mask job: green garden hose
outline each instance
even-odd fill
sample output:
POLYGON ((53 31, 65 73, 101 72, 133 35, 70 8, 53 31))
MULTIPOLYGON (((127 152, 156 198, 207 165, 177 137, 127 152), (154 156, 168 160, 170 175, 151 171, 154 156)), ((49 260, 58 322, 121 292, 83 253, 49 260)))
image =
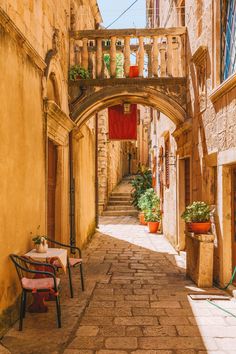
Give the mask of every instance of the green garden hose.
POLYGON ((236 318, 236 315, 227 310, 213 302, 214 301, 207 300, 206 301, 219 309, 227 313, 236 318))
POLYGON ((232 284, 236 273, 236 266, 235 266, 232 276, 229 282, 224 288, 220 288, 220 289, 225 290, 229 287, 228 286, 232 284))
MULTIPOLYGON (((209 300, 205 300, 209 303, 221 310, 227 313, 236 318, 236 315, 227 310, 213 302, 214 301, 209 300)), ((235 266, 232 276, 229 282, 226 286, 222 288, 218 287, 218 288, 222 290, 226 290, 233 282, 234 278, 236 274, 236 266, 235 266)))

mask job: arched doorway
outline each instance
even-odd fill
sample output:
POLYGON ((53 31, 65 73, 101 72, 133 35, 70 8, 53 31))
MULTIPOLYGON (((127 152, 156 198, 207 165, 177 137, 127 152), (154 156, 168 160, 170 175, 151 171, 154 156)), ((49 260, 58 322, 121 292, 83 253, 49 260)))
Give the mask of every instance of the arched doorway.
MULTIPOLYGON (((73 101, 71 105, 71 116, 76 123, 79 130, 92 118, 109 107, 114 105, 121 104, 125 102, 138 104, 144 106, 150 107, 157 110, 167 117, 175 128, 170 133, 174 141, 175 140, 175 132, 179 132, 176 135, 177 136, 176 145, 178 149, 179 137, 181 134, 181 128, 184 133, 186 116, 184 105, 180 105, 180 100, 176 100, 172 97, 161 92, 153 88, 148 87, 137 90, 136 86, 122 87, 120 86, 111 88, 105 87, 98 91, 94 91, 87 96, 84 93, 84 96, 77 99, 72 94, 73 101)), ((178 208, 176 204, 175 208, 176 212, 175 216, 176 220, 174 221, 176 228, 176 238, 175 243, 178 243, 178 226, 179 220, 177 220, 177 212, 178 208)), ((178 197, 177 188, 175 188, 176 198, 178 197)), ((177 171, 174 175, 177 181, 177 171)), ((157 150, 156 155, 158 161, 158 152, 157 150)), ((175 162, 175 168, 179 167, 175 162)), ((173 159, 168 163, 172 164, 173 159)), ((158 162, 155 167, 158 169, 158 162)), ((174 160, 177 161, 177 155, 174 160)))

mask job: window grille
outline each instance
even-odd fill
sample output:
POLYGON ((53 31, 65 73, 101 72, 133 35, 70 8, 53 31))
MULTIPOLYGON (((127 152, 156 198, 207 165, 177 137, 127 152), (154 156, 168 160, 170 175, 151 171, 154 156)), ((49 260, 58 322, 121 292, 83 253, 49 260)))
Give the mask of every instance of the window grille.
POLYGON ((236 0, 221 0, 221 81, 223 81, 231 75, 236 72, 236 0))

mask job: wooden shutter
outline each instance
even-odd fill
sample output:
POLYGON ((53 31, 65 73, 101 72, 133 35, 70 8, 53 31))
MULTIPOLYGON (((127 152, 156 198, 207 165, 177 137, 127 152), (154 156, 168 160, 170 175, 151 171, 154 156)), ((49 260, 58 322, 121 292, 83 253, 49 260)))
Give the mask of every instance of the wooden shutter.
POLYGON ((185 165, 185 206, 187 206, 189 205, 191 201, 190 194, 190 158, 186 158, 184 161, 185 165))
POLYGON ((170 164, 169 160, 170 148, 170 140, 169 136, 168 136, 165 141, 165 180, 166 188, 169 188, 170 184, 170 164))

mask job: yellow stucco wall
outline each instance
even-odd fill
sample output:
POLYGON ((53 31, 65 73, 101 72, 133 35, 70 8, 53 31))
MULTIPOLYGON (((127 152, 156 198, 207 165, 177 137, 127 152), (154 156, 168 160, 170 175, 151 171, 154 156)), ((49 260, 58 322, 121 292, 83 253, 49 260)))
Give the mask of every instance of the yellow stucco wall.
MULTIPOLYGON (((47 134, 58 146, 58 164, 56 194, 56 238, 69 243, 69 181, 68 144, 69 124, 65 115, 69 116, 68 97, 68 81, 69 49, 68 30, 73 29, 83 29, 94 28, 95 24, 101 20, 96 4, 96 0, 52 0, 44 1, 0 0, 0 129, 1 134, 0 147, 0 203, 2 212, 0 222, 0 333, 18 317, 18 310, 14 305, 18 296, 19 283, 14 269, 8 258, 10 253, 22 254, 32 247, 31 238, 31 232, 35 235, 39 224, 41 234, 46 233, 47 177, 47 152, 46 148, 47 134), (54 76, 58 91, 58 104, 61 110, 55 110, 61 116, 53 117, 49 123, 49 116, 45 117, 43 111, 43 99, 54 99, 46 89, 51 87, 46 82, 52 72, 54 76), (43 78, 44 59, 50 49, 56 49, 57 53, 50 62, 47 69, 48 76, 43 78), (1 24, 7 28, 6 33, 1 24)), ((79 165, 77 178, 77 234, 79 238, 78 244, 83 244, 93 231, 95 223, 95 176, 93 163, 94 159, 94 137, 83 127, 84 139, 78 143, 78 157, 79 165)))
POLYGON ((14 303, 18 294, 19 285, 15 270, 9 260, 9 253, 22 254, 32 247, 31 239, 37 228, 40 224, 40 231, 45 232, 45 170, 44 147, 44 134, 41 91, 41 73, 21 51, 16 43, 2 29, 0 45, 0 70, 1 74, 0 87, 1 102, 0 107, 0 129, 1 133, 0 148, 0 174, 1 178, 0 189, 0 206, 1 210, 0 227, 0 242, 1 246, 0 259, 0 316, 3 315, 3 310, 14 303))
POLYGON ((79 136, 76 136, 73 141, 74 168, 75 186, 75 207, 76 211, 75 215, 76 231, 76 242, 78 246, 84 245, 89 237, 92 236, 95 230, 95 216, 96 212, 95 203, 95 145, 94 122, 94 118, 91 118, 89 122, 83 126, 80 130, 79 136))

